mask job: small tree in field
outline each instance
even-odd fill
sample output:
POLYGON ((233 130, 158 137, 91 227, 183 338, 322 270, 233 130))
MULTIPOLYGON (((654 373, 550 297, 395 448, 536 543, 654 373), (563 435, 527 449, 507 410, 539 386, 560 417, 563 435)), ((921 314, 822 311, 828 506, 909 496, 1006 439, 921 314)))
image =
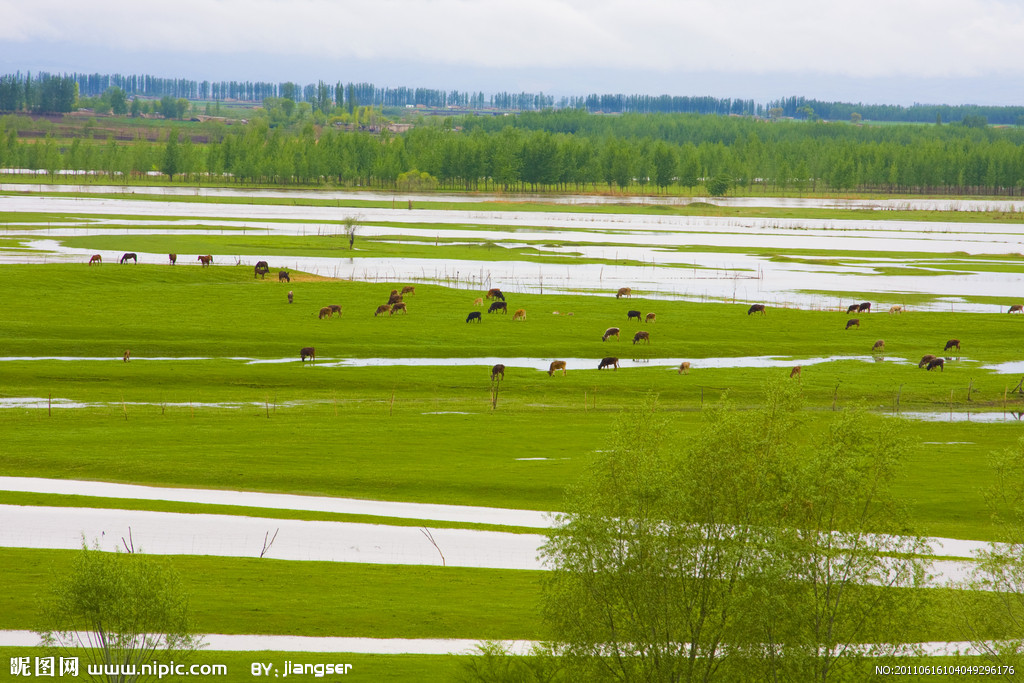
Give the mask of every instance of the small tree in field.
POLYGON ((349 242, 350 250, 354 249, 354 242, 356 234, 358 228, 357 221, 355 217, 350 216, 345 218, 342 222, 344 230, 349 242))
POLYGON ((115 683, 146 680, 139 668, 136 675, 127 675, 124 669, 153 663, 180 662, 201 646, 200 639, 192 633, 187 599, 176 573, 163 563, 139 553, 103 552, 97 545, 91 549, 83 543, 82 551, 76 558, 69 574, 59 577, 41 606, 42 625, 38 632, 45 646, 85 661, 83 676, 92 665, 103 667, 120 667, 116 674, 113 668, 93 679, 115 683))

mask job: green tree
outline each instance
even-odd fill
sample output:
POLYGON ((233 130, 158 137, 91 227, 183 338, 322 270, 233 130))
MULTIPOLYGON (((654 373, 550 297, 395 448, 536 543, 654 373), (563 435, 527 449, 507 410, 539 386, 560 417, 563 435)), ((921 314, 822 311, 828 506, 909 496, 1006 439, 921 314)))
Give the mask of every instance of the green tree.
POLYGON ((349 242, 350 250, 354 249, 354 242, 358 227, 357 218, 352 216, 349 216, 343 219, 342 223, 344 227, 344 230, 349 242))
POLYGON ((733 184, 733 178, 728 174, 724 173, 720 173, 706 181, 705 185, 709 195, 715 197, 725 196, 733 184))
MULTIPOLYGON (((85 659, 86 665, 131 667, 173 661, 180 663, 201 646, 200 639, 194 634, 189 615, 189 603, 176 572, 166 564, 139 553, 103 552, 97 546, 91 549, 84 543, 68 575, 58 577, 40 606, 41 626, 37 631, 46 647, 73 656, 85 659)), ((115 683, 144 680, 149 677, 125 675, 100 675, 99 680, 115 683)))
POLYGON ((173 181, 174 176, 182 171, 183 167, 182 162, 182 153, 178 141, 179 136, 178 131, 174 130, 169 134, 162 159, 160 170, 169 177, 169 180, 173 181))

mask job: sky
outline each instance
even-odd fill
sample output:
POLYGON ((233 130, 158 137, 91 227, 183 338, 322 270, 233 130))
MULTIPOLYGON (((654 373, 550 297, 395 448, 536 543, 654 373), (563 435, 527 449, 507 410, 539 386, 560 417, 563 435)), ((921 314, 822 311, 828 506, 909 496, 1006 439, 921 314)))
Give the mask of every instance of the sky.
POLYGON ((864 103, 1024 105, 1024 0, 661 0, 216 0, 179 0, 159 3, 135 0, 0 0, 0 73, 26 72, 138 74, 216 81, 370 82, 380 87, 421 87, 461 91, 546 93, 558 97, 608 93, 729 97, 765 102, 791 96, 864 103))

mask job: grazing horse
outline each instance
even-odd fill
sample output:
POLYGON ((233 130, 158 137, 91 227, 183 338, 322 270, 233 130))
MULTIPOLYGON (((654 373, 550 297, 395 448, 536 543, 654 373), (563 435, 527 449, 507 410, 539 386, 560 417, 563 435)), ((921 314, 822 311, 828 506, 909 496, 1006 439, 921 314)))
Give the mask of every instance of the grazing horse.
POLYGON ((648 323, 652 323, 656 321, 656 314, 652 312, 653 313, 648 313, 645 318, 645 322, 648 323))
POLYGON ((474 300, 474 305, 480 307, 478 306, 482 306, 483 302, 483 297, 479 297, 474 300))
POLYGON ((284 281, 290 282, 290 274, 286 271, 279 271, 278 276, 279 282, 284 281))
POLYGON ((636 318, 639 323, 641 320, 641 312, 636 310, 631 310, 627 312, 627 322, 633 318, 636 318))
POLYGON ((1013 305, 1009 308, 1008 313, 1024 313, 1024 305, 1013 305))
POLYGON ((944 351, 950 350, 952 348, 956 348, 957 351, 960 351, 960 339, 950 339, 945 343, 944 351))
POLYGON ((688 361, 683 361, 680 365, 678 369, 677 374, 687 374, 692 364, 688 361))
POLYGON ((175 265, 177 260, 177 254, 175 253, 169 253, 168 255, 169 257, 170 265, 175 265))
POLYGON ((802 366, 798 365, 793 367, 790 374, 790 378, 796 377, 798 378, 802 378, 802 366))
POLYGON ((901 314, 903 311, 903 305, 892 305, 889 310, 889 314, 901 314))
POLYGON ((755 304, 750 306, 748 310, 748 316, 754 313, 759 313, 766 316, 766 308, 764 304, 755 304))
POLYGON ((871 302, 864 302, 859 305, 858 310, 860 312, 866 312, 870 313, 871 306, 871 302))
POLYGON ((94 263, 102 264, 102 257, 99 253, 91 256, 88 265, 92 265, 94 263))
POLYGON ((288 301, 290 304, 293 303, 293 291, 289 291, 287 295, 288 301))
POLYGON ((302 362, 306 362, 305 361, 307 357, 315 364, 315 347, 305 347, 300 350, 300 357, 302 362))
POLYGON ((602 341, 606 341, 609 337, 613 336, 619 340, 620 328, 616 327, 612 327, 607 329, 604 333, 602 337, 602 341))
POLYGON ((944 360, 941 358, 936 358, 928 362, 926 370, 930 371, 937 367, 940 369, 940 372, 944 370, 944 360))
POLYGON ((638 331, 634 336, 633 341, 633 345, 637 344, 639 341, 643 340, 650 344, 649 333, 645 331, 638 331))
POLYGON ((505 297, 499 288, 493 288, 489 289, 485 297, 487 300, 494 298, 504 301, 505 297))
POLYGON ((331 312, 331 317, 335 313, 337 313, 339 317, 342 317, 342 305, 329 305, 328 307, 331 312))
POLYGON ((393 315, 399 311, 404 314, 408 314, 407 313, 406 303, 400 302, 393 305, 389 314, 393 315))
POLYGON ((263 279, 265 279, 265 275, 269 272, 269 264, 265 261, 258 261, 254 267, 254 279, 258 275, 263 279))
POLYGON ((415 295, 415 286, 404 286, 400 292, 403 296, 407 294, 411 295, 415 295))
POLYGON ((319 319, 330 318, 332 314, 331 308, 328 306, 324 306, 319 311, 319 319))
POLYGON ((514 312, 513 321, 520 320, 526 321, 526 314, 525 309, 519 309, 514 312))
POLYGON ((491 380, 493 381, 499 376, 504 379, 505 366, 502 364, 496 364, 492 367, 491 376, 491 380))
POLYGON ((206 267, 211 265, 213 261, 212 255, 198 255, 198 259, 203 267, 206 267))
POLYGON ((466 323, 469 323, 473 321, 482 322, 482 317, 480 311, 474 311, 468 314, 466 319, 466 323))
POLYGON ((936 359, 936 356, 929 354, 922 357, 918 365, 919 369, 929 365, 927 364, 936 359))
POLYGON ((129 259, 133 260, 133 262, 137 264, 137 253, 124 253, 120 260, 120 263, 123 264, 129 259))
POLYGON ((385 313, 390 313, 391 309, 391 304, 383 304, 383 305, 378 306, 374 314, 375 318, 376 317, 385 313))
POLYGON ((492 313, 500 310, 503 314, 507 314, 507 303, 503 301, 494 301, 490 306, 487 312, 492 313))
POLYGON ((872 347, 872 351, 883 351, 885 346, 884 340, 877 340, 872 347))
POLYGON ((631 298, 631 288, 627 287, 623 287, 618 290, 616 296, 617 299, 622 297, 631 298))
POLYGON ((129 362, 130 358, 130 349, 124 352, 123 358, 123 362, 129 362))
POLYGON ((848 306, 847 313, 848 315, 859 311, 859 304, 852 304, 848 306))
POLYGON ((600 361, 598 369, 600 370, 608 367, 612 367, 616 371, 619 367, 619 359, 616 357, 605 357, 600 361))
POLYGON ((389 296, 388 304, 396 304, 402 302, 402 296, 395 291, 389 296))
POLYGON ((554 372, 558 370, 562 370, 564 377, 567 370, 565 361, 552 361, 549 367, 548 372, 549 376, 553 376, 554 372))
POLYGON ((846 324, 845 329, 849 329, 855 326, 859 328, 860 326, 860 322, 859 318, 849 319, 846 324))

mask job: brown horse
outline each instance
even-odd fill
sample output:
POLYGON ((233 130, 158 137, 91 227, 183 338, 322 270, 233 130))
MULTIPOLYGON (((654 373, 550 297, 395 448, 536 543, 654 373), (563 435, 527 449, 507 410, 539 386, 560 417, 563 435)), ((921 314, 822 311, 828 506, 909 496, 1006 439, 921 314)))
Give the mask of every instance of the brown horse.
POLYGON ((790 378, 796 377, 801 379, 802 375, 802 366, 798 365, 793 367, 790 374, 790 378))
POLYGON ((120 263, 123 264, 130 259, 137 265, 137 253, 124 253, 120 260, 120 263))
POLYGON ((168 255, 169 257, 170 265, 175 265, 177 260, 177 254, 175 253, 169 253, 168 255))
POLYGON ((254 267, 254 280, 257 275, 261 277, 261 279, 265 279, 265 275, 269 272, 269 264, 265 261, 258 261, 254 267))
POLYGON ((548 372, 549 376, 553 375, 556 370, 562 370, 563 376, 565 376, 567 370, 565 361, 551 361, 548 372))
POLYGON ((885 346, 884 340, 877 340, 872 347, 872 351, 880 351, 884 350, 885 346))
POLYGON ((936 358, 928 362, 926 370, 930 371, 937 367, 940 369, 940 372, 944 370, 944 359, 940 358, 936 358))
POLYGON ((1008 313, 1024 313, 1024 305, 1013 305, 1009 308, 1008 313))
POLYGON ((203 267, 206 267, 211 265, 213 261, 212 255, 198 255, 198 259, 203 267))
POLYGON ((641 320, 641 312, 637 310, 631 310, 627 312, 627 322, 635 317, 639 323, 641 320))
POLYGON ((616 327, 612 327, 607 329, 602 337, 602 341, 606 341, 609 337, 613 336, 619 340, 620 328, 616 327))
POLYGON ((305 347, 300 350, 300 357, 302 362, 306 362, 305 361, 307 357, 315 364, 315 347, 305 347))
POLYGON ((678 369, 677 374, 687 374, 691 366, 691 363, 687 361, 683 361, 680 365, 678 369))
POLYGON ((330 318, 332 314, 331 308, 328 306, 324 306, 319 311, 319 319, 330 318))
POLYGON ((124 352, 123 358, 123 362, 129 362, 130 358, 130 349, 124 352))
POLYGON ((93 263, 102 264, 102 257, 99 253, 91 256, 88 265, 92 265, 93 263))
POLYGON ((290 274, 286 271, 279 271, 278 276, 279 282, 284 281, 290 282, 290 274))
POLYGON ((750 306, 748 310, 748 316, 754 313, 759 313, 762 315, 766 315, 766 306, 763 304, 755 304, 750 306))
POLYGON ((631 288, 627 287, 623 287, 618 290, 616 296, 617 299, 622 297, 631 298, 631 288))
POLYGON ((945 343, 944 351, 950 350, 952 348, 956 348, 957 351, 960 351, 960 339, 950 339, 945 343))
POLYGON ((918 365, 919 369, 924 367, 928 365, 931 361, 936 359, 936 356, 928 354, 922 357, 918 365))
POLYGON ((845 329, 849 329, 855 326, 859 328, 860 326, 860 322, 859 318, 849 319, 846 324, 845 329))
POLYGON ((652 312, 653 313, 648 313, 645 318, 645 323, 652 323, 656 321, 656 314, 652 312))
POLYGON ((401 295, 415 295, 415 286, 404 286, 401 291, 401 295))
POLYGON ((650 342, 649 333, 645 331, 639 331, 634 335, 633 342, 634 345, 642 340, 649 344, 650 342))
POLYGON ((400 302, 393 305, 389 314, 393 315, 399 311, 404 314, 407 314, 407 310, 405 302, 400 302))
POLYGON ((493 381, 499 376, 504 379, 505 366, 502 364, 496 364, 492 367, 491 376, 491 380, 493 381))
POLYGON ((619 369, 619 359, 616 357, 605 357, 600 361, 598 369, 600 370, 607 367, 611 367, 615 370, 619 369))
POLYGON ((493 313, 500 310, 503 314, 507 314, 507 303, 503 301, 494 301, 490 306, 487 312, 489 313, 493 313))
POLYGON ((526 314, 525 309, 517 309, 513 316, 513 321, 520 320, 526 321, 526 314))
POLYGON ((375 318, 376 317, 385 313, 390 313, 391 309, 391 304, 383 304, 383 305, 378 306, 374 314, 375 318))

